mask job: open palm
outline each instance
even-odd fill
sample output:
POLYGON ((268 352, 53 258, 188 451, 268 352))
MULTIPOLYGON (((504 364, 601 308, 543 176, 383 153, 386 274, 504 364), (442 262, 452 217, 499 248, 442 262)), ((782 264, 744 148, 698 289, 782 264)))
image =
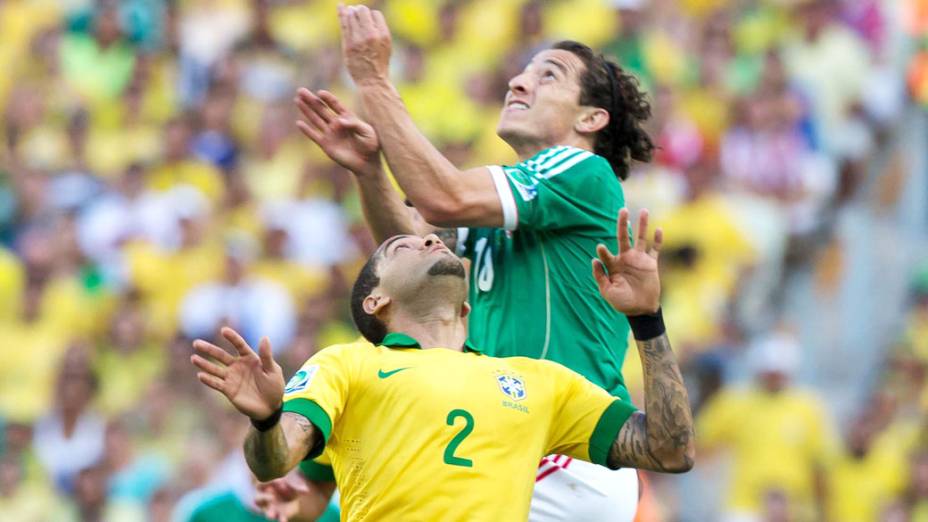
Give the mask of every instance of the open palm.
POLYGON ((316 94, 302 87, 297 93, 296 103, 304 118, 296 123, 300 131, 316 143, 326 154, 331 159, 343 167, 356 173, 363 173, 380 166, 379 154, 380 147, 377 135, 373 127, 348 110, 331 92, 321 91, 316 94))
POLYGON ((234 356, 218 346, 203 340, 194 341, 193 346, 198 353, 191 357, 191 362, 201 370, 196 376, 202 383, 222 393, 238 411, 255 420, 262 420, 271 416, 281 404, 285 386, 282 369, 272 358, 270 343, 266 337, 261 340, 257 355, 239 334, 230 328, 223 328, 220 334, 236 348, 238 356, 234 356), (219 364, 210 361, 206 357, 214 358, 219 364))
POLYGON ((655 231, 653 243, 647 240, 648 211, 644 210, 640 211, 637 236, 634 248, 631 244, 629 232, 629 213, 627 209, 621 209, 617 223, 618 255, 613 255, 606 246, 601 244, 597 246, 598 259, 593 259, 593 274, 602 296, 618 311, 628 316, 656 313, 660 305, 660 282, 658 272, 658 258, 663 238, 660 228, 655 231))

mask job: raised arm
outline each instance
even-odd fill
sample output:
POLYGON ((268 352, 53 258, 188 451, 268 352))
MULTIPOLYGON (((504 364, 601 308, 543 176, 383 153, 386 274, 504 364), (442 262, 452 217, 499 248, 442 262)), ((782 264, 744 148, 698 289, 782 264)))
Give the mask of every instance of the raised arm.
POLYGON ((325 91, 314 93, 302 87, 294 100, 304 119, 296 122, 300 131, 318 145, 330 159, 352 172, 359 186, 363 212, 375 239, 379 243, 392 236, 402 234, 424 235, 430 231, 424 230, 425 223, 414 219, 410 211, 390 182, 382 166, 379 140, 374 128, 347 109, 332 93, 325 91))
POLYGON ((259 480, 266 481, 283 476, 297 465, 320 440, 320 435, 308 419, 296 413, 281 413, 284 391, 284 381, 281 368, 273 359, 270 344, 267 338, 262 338, 257 355, 239 334, 230 328, 223 328, 221 334, 235 349, 238 355, 233 355, 218 346, 203 340, 194 341, 193 346, 197 353, 191 356, 191 362, 200 370, 197 375, 201 383, 221 393, 240 412, 253 422, 245 442, 245 457, 250 468, 259 480))
POLYGON ((414 124, 398 92, 387 77, 391 48, 391 35, 381 12, 362 6, 342 6, 338 9, 342 33, 342 47, 346 65, 357 86, 366 118, 376 130, 385 157, 402 189, 429 223, 439 226, 487 226, 498 227, 504 225, 503 212, 490 171, 486 167, 461 171, 433 146, 414 124))
POLYGON ((666 334, 660 312, 660 285, 657 262, 663 234, 659 228, 655 233, 653 243, 649 243, 647 236, 647 211, 642 211, 639 218, 638 234, 634 248, 630 244, 627 209, 621 209, 617 225, 619 255, 612 255, 604 245, 597 246, 598 259, 593 260, 593 272, 601 294, 617 310, 628 316, 636 342, 642 364, 644 377, 645 411, 632 414, 622 427, 609 452, 607 464, 612 468, 631 467, 671 473, 688 471, 693 466, 695 455, 695 440, 692 415, 686 390, 680 370, 666 334))

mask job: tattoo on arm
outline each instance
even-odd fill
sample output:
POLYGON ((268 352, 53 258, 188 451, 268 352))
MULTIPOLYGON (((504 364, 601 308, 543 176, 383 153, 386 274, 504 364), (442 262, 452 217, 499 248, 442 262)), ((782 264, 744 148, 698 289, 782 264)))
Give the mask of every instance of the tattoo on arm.
POLYGON ((458 228, 445 228, 436 230, 435 233, 445 245, 448 249, 457 254, 458 228))
POLYGON ((283 476, 297 465, 309 452, 315 445, 320 434, 306 417, 295 413, 285 412, 282 416, 280 422, 271 429, 261 433, 252 427, 246 437, 244 449, 246 460, 251 470, 259 480, 266 481, 283 476))
POLYGON ((625 466, 664 472, 682 472, 692 468, 694 460, 694 427, 687 392, 666 333, 656 338, 637 342, 644 372, 645 390, 645 413, 637 412, 631 416, 621 429, 609 452, 608 465, 613 468, 625 466))

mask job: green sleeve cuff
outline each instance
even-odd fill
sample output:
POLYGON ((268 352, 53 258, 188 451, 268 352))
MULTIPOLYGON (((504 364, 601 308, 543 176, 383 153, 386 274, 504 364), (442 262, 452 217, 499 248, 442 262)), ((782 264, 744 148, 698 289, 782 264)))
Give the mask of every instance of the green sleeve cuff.
POLYGON ((303 398, 296 398, 285 402, 283 406, 283 412, 292 412, 303 416, 310 420, 314 426, 322 432, 323 437, 321 443, 315 445, 306 456, 305 459, 311 459, 320 455, 323 451, 331 433, 332 423, 330 418, 323 408, 314 401, 303 398))
POLYGON ((632 414, 639 410, 630 403, 622 400, 614 400, 603 412, 590 438, 589 447, 590 462, 600 465, 607 466, 609 451, 621 428, 632 414))
POLYGON ((323 482, 334 482, 335 478, 333 468, 327 465, 321 464, 313 460, 305 460, 299 464, 300 472, 308 479, 323 482))

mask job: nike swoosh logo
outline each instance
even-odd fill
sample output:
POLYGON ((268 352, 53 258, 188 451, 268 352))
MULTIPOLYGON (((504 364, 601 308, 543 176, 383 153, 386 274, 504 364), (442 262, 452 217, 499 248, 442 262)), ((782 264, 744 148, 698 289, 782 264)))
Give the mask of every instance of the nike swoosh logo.
POLYGON ((382 370, 382 369, 378 371, 378 377, 381 379, 385 379, 395 374, 404 370, 409 369, 409 367, 403 367, 405 368, 400 368, 386 372, 382 370))

